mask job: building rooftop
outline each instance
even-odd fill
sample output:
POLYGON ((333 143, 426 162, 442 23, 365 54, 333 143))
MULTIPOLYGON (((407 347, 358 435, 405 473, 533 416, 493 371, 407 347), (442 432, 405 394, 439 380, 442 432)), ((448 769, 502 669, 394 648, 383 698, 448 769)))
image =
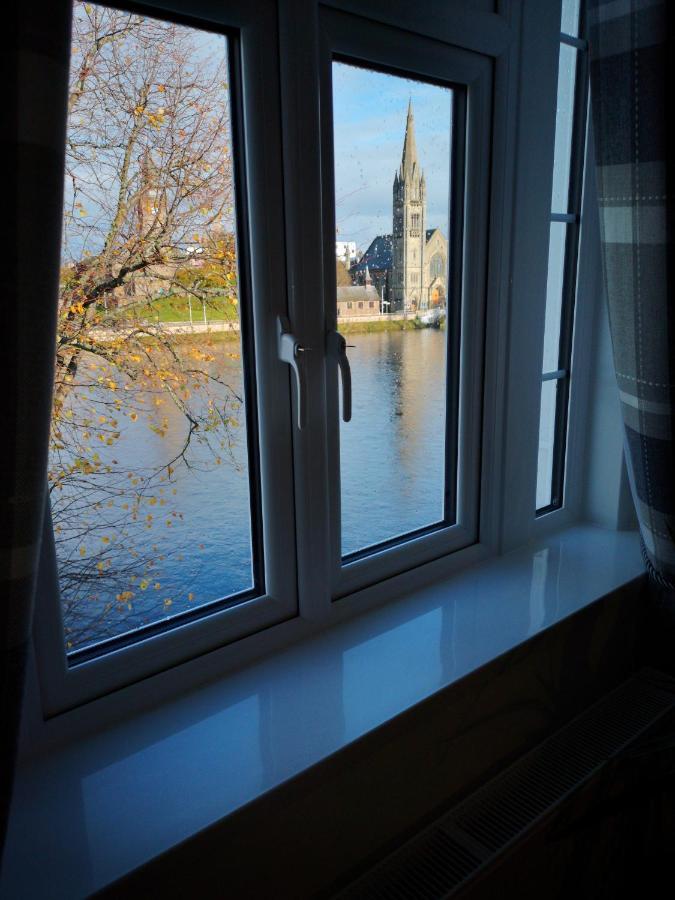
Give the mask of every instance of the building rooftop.
POLYGON ((370 272, 387 270, 391 268, 393 259, 393 243, 391 234, 376 236, 371 243, 359 262, 350 268, 350 273, 357 273, 364 272, 367 266, 370 272))
POLYGON ((358 285, 354 286, 337 286, 337 302, 346 301, 365 301, 380 300, 380 296, 376 288, 371 285, 358 285))

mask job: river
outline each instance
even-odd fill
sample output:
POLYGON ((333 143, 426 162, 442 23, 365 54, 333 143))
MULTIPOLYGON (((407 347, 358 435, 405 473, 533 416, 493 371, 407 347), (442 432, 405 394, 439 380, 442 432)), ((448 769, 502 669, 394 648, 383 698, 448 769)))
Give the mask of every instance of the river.
MULTIPOLYGON (((191 449, 191 469, 177 464, 170 480, 154 483, 143 492, 132 542, 116 539, 112 525, 119 520, 120 495, 97 510, 97 541, 106 541, 96 553, 72 537, 57 544, 63 574, 63 606, 69 649, 75 649, 198 605, 249 589, 252 584, 250 521, 245 427, 233 427, 229 450, 216 465, 213 451, 196 443, 191 449), (67 596, 64 573, 90 559, 95 590, 87 594, 78 589, 77 603, 67 596), (104 560, 104 572, 94 572, 95 559, 104 560), (110 581, 110 573, 123 572, 125 577, 110 581), (124 578, 130 579, 125 594, 124 578)), ((342 503, 342 550, 344 556, 443 519, 445 332, 429 329, 349 335, 353 386, 353 421, 340 424, 340 456, 342 503)), ((141 416, 134 422, 126 420, 112 450, 116 471, 138 473, 163 464, 185 439, 185 419, 177 410, 167 411, 163 435, 151 430, 141 416)), ((232 341, 214 345, 215 366, 221 366, 233 391, 241 392, 241 365, 229 359, 232 341)))

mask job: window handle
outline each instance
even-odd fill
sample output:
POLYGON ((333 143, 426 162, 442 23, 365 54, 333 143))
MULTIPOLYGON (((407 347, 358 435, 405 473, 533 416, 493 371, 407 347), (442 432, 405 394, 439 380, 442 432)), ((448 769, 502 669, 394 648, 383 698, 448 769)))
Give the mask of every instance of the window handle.
POLYGON ((302 346, 290 330, 290 324, 287 318, 280 315, 277 319, 277 335, 279 359, 290 366, 295 376, 296 392, 297 424, 299 431, 306 427, 306 400, 307 392, 304 354, 309 348, 302 346))
POLYGON ((327 347, 328 351, 337 361, 340 371, 342 381, 343 395, 343 402, 342 417, 345 422, 350 422, 352 413, 352 386, 350 365, 346 351, 347 346, 345 338, 338 332, 334 330, 328 333, 327 338, 327 347))

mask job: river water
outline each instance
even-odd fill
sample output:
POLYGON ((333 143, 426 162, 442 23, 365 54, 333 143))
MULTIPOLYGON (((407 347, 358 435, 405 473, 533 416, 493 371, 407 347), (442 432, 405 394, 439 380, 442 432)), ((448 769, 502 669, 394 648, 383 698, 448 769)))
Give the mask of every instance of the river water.
MULTIPOLYGON (((245 427, 231 430, 230 445, 217 465, 212 450, 197 444, 191 448, 191 469, 177 464, 170 480, 157 482, 146 490, 139 512, 133 546, 114 540, 104 545, 106 567, 93 592, 79 594, 75 603, 63 587, 62 600, 69 647, 75 649, 198 605, 249 589, 252 585, 249 497, 245 427), (105 583, 109 574, 120 570, 131 580, 126 600, 119 603, 124 579, 105 583)), ((340 450, 343 556, 443 519, 445 404, 445 332, 427 329, 349 335, 353 388, 353 421, 341 424, 340 450)), ((159 437, 140 416, 136 422, 126 421, 113 450, 117 471, 137 472, 161 465, 181 446, 185 435, 185 418, 176 410, 167 414, 166 433, 159 437)), ((230 360, 231 341, 214 346, 215 364, 227 372, 228 383, 235 392, 241 392, 241 365, 230 360)), ((72 538, 57 544, 63 570, 80 564, 81 545, 72 538)), ((98 511, 97 540, 107 540, 106 516, 120 515, 112 501, 98 511)), ((84 560, 95 559, 88 546, 84 560)))

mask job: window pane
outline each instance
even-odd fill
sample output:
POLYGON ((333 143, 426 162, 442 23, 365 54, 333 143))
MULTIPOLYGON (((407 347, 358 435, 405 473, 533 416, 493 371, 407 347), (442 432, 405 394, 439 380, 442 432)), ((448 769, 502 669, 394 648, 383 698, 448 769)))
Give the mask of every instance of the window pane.
POLYGON ((556 400, 559 380, 542 381, 539 442, 536 496, 536 506, 538 510, 550 505, 553 501, 552 494, 552 482, 555 442, 555 436, 556 400))
POLYGON ((550 236, 548 268, 543 363, 543 373, 551 372, 558 368, 563 283, 567 227, 565 223, 553 222, 550 227, 550 236))
POLYGON ((238 268, 226 38, 100 6, 74 4, 59 321, 49 477, 66 646, 73 651, 254 588, 245 377, 239 328, 238 268))
POLYGON ((579 0, 562 0, 561 32, 575 37, 578 36, 579 8, 579 0))
POLYGON ((560 50, 555 139, 552 204, 552 212, 568 212, 569 183, 573 124, 575 83, 576 76, 577 50, 565 44, 560 44, 560 50))
POLYGON ((348 555, 426 527, 449 521, 454 512, 446 508, 446 410, 449 202, 452 90, 337 62, 333 69, 336 206, 337 308, 338 328, 349 336, 353 391, 353 421, 341 424, 340 439, 342 534, 342 555, 348 555), (376 303, 373 312, 364 317, 354 300, 376 303), (353 261, 345 263, 345 242, 356 247, 353 261))

